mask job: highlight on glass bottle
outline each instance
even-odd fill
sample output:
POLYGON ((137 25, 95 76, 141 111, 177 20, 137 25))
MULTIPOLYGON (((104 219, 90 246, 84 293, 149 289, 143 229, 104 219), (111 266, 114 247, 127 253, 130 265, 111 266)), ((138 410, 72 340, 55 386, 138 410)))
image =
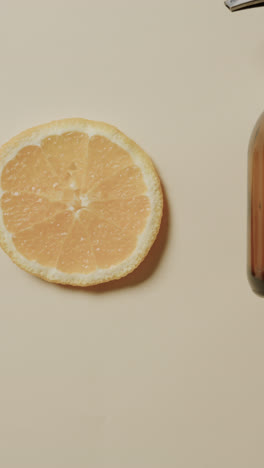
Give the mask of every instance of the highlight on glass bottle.
POLYGON ((264 297, 264 112, 260 117, 252 133, 249 145, 248 164, 248 278, 253 291, 264 297))

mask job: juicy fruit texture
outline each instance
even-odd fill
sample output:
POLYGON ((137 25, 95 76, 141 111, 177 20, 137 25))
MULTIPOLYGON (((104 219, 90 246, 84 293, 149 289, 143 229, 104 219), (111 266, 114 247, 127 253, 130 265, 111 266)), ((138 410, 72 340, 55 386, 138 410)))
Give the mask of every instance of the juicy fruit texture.
POLYGON ((140 234, 144 231, 151 209, 147 188, 140 168, 136 166, 130 154, 106 137, 97 135, 89 137, 86 133, 71 131, 44 137, 38 145, 26 145, 4 166, 1 177, 1 207, 4 226, 11 235, 14 246, 18 253, 31 262, 37 262, 45 267, 54 268, 66 274, 87 274, 99 269, 107 269, 119 264, 129 257, 136 248, 140 234))

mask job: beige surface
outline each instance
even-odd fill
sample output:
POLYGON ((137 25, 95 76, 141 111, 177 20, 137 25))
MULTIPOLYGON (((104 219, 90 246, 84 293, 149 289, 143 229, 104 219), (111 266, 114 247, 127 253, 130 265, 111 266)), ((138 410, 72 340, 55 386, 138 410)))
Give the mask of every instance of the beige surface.
POLYGON ((4 468, 206 468, 262 468, 264 464, 263 439, 264 387, 263 364, 264 342, 264 302, 250 291, 245 275, 246 203, 246 149, 251 128, 264 106, 263 78, 264 70, 263 8, 231 15, 220 0, 184 1, 166 0, 58 1, 60 0, 3 2, 0 19, 0 92, 1 114, 0 143, 25 128, 57 118, 77 116, 107 121, 117 126, 140 144, 154 159, 164 182, 170 207, 169 231, 166 216, 159 239, 145 264, 133 275, 113 285, 85 290, 76 290, 48 284, 19 270, 4 253, 0 253, 1 294, 0 333, 0 466, 4 468))

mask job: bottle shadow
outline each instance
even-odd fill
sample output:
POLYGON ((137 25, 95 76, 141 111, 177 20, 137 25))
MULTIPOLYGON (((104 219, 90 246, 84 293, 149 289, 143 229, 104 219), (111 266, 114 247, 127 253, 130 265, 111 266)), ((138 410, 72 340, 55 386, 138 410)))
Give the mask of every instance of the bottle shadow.
POLYGON ((168 197, 163 183, 161 182, 164 203, 163 210, 163 214, 160 229, 157 237, 147 256, 144 260, 134 271, 123 278, 94 286, 82 287, 78 287, 67 285, 59 285, 59 287, 69 290, 80 290, 90 292, 97 294, 105 293, 121 289, 134 287, 143 282, 147 281, 154 273, 157 269, 165 252, 168 242, 170 223, 170 211, 168 197))

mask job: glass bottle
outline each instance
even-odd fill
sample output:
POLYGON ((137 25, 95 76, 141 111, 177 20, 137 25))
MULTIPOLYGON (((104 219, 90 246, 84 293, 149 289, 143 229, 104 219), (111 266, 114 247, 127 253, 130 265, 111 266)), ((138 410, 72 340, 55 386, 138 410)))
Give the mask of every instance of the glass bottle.
POLYGON ((253 291, 264 297, 264 112, 258 120, 252 133, 249 145, 248 160, 248 263, 248 279, 253 291))
MULTIPOLYGON (((252 133, 249 145, 248 162, 248 241, 247 264, 247 269, 248 279, 253 291, 264 297, 264 112, 258 120, 252 133)), ((258 0, 226 0, 225 4, 232 12, 260 6, 264 6, 264 1, 258 0)))

